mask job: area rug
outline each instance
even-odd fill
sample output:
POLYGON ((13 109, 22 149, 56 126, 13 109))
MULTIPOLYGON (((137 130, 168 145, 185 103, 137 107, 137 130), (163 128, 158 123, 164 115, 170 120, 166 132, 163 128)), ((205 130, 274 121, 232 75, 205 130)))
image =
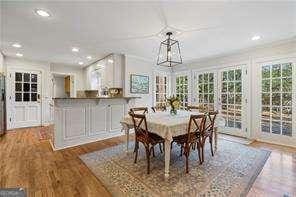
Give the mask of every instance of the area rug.
POLYGON ((192 151, 190 155, 189 166, 189 173, 185 174, 185 156, 180 157, 180 148, 175 144, 171 153, 170 174, 169 178, 164 178, 164 153, 160 153, 156 146, 156 156, 151 158, 151 172, 148 176, 146 172, 147 162, 144 147, 140 147, 138 162, 134 164, 134 156, 132 152, 128 153, 125 152, 125 144, 121 144, 117 146, 102 150, 86 154, 79 156, 82 160, 95 175, 105 186, 113 196, 195 196, 246 196, 253 183, 263 167, 271 152, 265 150, 257 149, 240 144, 224 140, 219 140, 217 151, 213 158, 210 154, 208 143, 205 152, 205 162, 199 166, 197 151, 192 151))

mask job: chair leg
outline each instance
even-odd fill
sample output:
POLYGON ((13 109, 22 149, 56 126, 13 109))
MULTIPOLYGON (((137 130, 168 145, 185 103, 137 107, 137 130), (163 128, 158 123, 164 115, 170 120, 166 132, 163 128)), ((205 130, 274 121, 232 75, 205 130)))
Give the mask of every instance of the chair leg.
POLYGON ((188 161, 189 156, 190 146, 186 146, 185 144, 184 150, 184 154, 186 158, 186 173, 190 172, 189 171, 189 159, 188 161))
POLYGON ((211 148, 211 153, 213 157, 214 155, 212 142, 212 137, 210 137, 209 140, 211 148))
POLYGON ((202 162, 204 162, 204 151, 205 139, 202 139, 200 142, 201 146, 200 144, 201 148, 202 158, 202 162))
POLYGON ((159 143, 160 154, 161 153, 163 153, 161 145, 161 143, 159 143))
POLYGON ((183 151, 183 146, 181 144, 180 157, 182 157, 183 151))
POLYGON ((139 145, 139 142, 137 140, 135 143, 134 151, 135 153, 139 145))
POLYGON ((147 174, 150 174, 150 152, 149 147, 144 147, 146 148, 146 152, 147 164, 147 174))
POLYGON ((204 161, 204 139, 199 139, 199 144, 201 151, 201 158, 202 162, 201 163, 205 162, 204 161))
POLYGON ((134 163, 138 162, 137 161, 138 153, 139 146, 137 144, 135 147, 134 153, 135 151, 135 156, 134 163))
POLYGON ((200 164, 202 164, 202 160, 201 155, 200 146, 201 145, 197 144, 198 155, 200 164))
POLYGON ((152 154, 154 158, 155 156, 154 145, 152 148, 152 154))
POLYGON ((188 161, 189 163, 188 159, 188 155, 185 155, 186 159, 186 173, 189 173, 189 168, 188 170, 189 166, 188 168, 188 161))

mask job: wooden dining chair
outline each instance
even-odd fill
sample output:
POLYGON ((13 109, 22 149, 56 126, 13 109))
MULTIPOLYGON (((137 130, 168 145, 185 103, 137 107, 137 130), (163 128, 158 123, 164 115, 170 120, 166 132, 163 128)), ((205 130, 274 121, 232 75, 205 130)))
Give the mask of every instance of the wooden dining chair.
MULTIPOLYGON (((135 114, 147 114, 148 112, 148 107, 136 107, 134 108, 130 108, 130 111, 135 114)), ((162 154, 163 150, 161 149, 163 149, 161 144, 159 144, 159 149, 162 154)), ((153 152, 153 158, 155 155, 154 148, 153 146, 153 150, 152 154, 153 152)), ((134 153, 136 150, 136 146, 134 149, 134 153)))
POLYGON ((134 108, 130 108, 130 111, 135 114, 144 114, 148 113, 148 107, 136 107, 134 108))
POLYGON ((151 107, 151 108, 154 113, 158 111, 166 111, 166 106, 162 105, 164 106, 157 106, 151 107))
MULTIPOLYGON (((148 113, 148 108, 146 107, 137 107, 133 108, 129 108, 131 109, 129 111, 133 113, 139 113, 143 114, 148 113)), ((133 127, 133 125, 126 125, 124 126, 128 128, 126 129, 132 129, 133 127)), ((122 128, 122 132, 124 129, 125 128, 122 128)))
POLYGON ((135 134, 135 155, 134 164, 135 162, 136 164, 138 155, 139 143, 140 141, 144 146, 146 151, 147 165, 147 174, 151 173, 150 172, 150 158, 151 152, 154 152, 154 146, 158 144, 164 144, 164 139, 156 134, 152 133, 148 131, 146 118, 145 114, 137 114, 130 112, 129 113, 129 114, 132 118, 134 126, 135 134))
POLYGON ((214 156, 213 145, 213 136, 214 128, 216 117, 218 113, 218 111, 211 111, 206 114, 208 120, 210 120, 205 123, 205 128, 203 133, 202 134, 202 148, 201 146, 202 154, 202 161, 204 161, 204 149, 205 143, 207 138, 209 138, 209 142, 211 147, 211 155, 214 156))
POLYGON ((203 110, 203 107, 201 105, 197 106, 194 106, 190 105, 192 106, 188 105, 186 108, 187 111, 198 111, 203 110))
POLYGON ((184 150, 184 154, 186 158, 186 173, 190 172, 189 171, 188 166, 188 160, 192 146, 196 145, 196 148, 198 152, 198 154, 200 165, 203 162, 200 150, 201 150, 202 144, 202 140, 201 135, 204 131, 205 122, 206 120, 206 116, 202 114, 198 115, 191 115, 189 121, 187 130, 187 134, 186 134, 179 136, 173 137, 173 141, 180 145, 182 150, 184 150))

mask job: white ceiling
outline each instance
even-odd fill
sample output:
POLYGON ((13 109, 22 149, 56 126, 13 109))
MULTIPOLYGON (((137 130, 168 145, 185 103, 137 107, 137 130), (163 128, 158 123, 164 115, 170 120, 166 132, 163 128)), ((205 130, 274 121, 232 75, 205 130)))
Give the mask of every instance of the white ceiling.
POLYGON ((81 1, 47 2, 16 2, 5 2, 1 1, 1 43, 0 48, 6 56, 14 56, 18 52, 23 53, 25 58, 44 61, 77 65, 78 61, 87 62, 86 56, 90 55, 96 58, 100 58, 110 53, 122 53, 134 55, 156 61, 159 44, 165 38, 157 34, 168 26, 182 32, 174 38, 180 41, 182 55, 185 62, 191 61, 195 59, 217 55, 237 50, 293 37, 296 35, 296 2, 206 2, 115 2, 85 2, 81 1), (35 14, 34 10, 40 8, 48 11, 53 15, 49 18, 41 18, 35 14), (253 35, 260 35, 263 39, 256 41, 250 40, 253 35), (70 48, 74 46, 80 48, 80 53, 73 53, 70 48), (10 46, 16 42, 20 43, 23 47, 19 49, 10 46))

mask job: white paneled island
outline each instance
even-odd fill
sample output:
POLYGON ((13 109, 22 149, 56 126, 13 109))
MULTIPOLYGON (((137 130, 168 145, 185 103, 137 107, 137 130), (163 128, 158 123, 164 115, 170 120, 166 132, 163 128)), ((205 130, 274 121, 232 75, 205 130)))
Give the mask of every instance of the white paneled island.
POLYGON ((97 97, 93 98, 54 98, 54 129, 51 140, 55 150, 79 145, 92 142, 117 136, 122 135, 120 122, 130 107, 133 107, 136 97, 122 97, 118 98, 104 97, 97 97))

